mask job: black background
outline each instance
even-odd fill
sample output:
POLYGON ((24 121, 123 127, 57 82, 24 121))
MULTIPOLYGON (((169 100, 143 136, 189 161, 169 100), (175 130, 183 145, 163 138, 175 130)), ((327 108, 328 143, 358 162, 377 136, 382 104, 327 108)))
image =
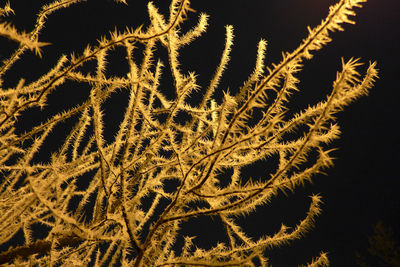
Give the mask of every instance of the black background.
MULTIPOLYGON (((322 215, 318 216, 315 229, 304 238, 287 247, 270 252, 273 266, 294 266, 307 262, 321 251, 327 252, 332 266, 355 266, 355 251, 365 254, 372 225, 381 219, 398 232, 400 205, 399 187, 400 177, 398 173, 399 151, 398 129, 400 122, 398 109, 399 93, 398 81, 400 4, 397 0, 369 0, 362 9, 357 9, 356 25, 344 25, 345 31, 332 34, 333 41, 310 61, 305 63, 304 70, 299 74, 301 91, 294 96, 290 107, 298 110, 323 99, 329 92, 335 76, 341 65, 341 58, 362 57, 362 63, 377 60, 380 78, 368 96, 359 99, 338 116, 342 132, 341 138, 331 146, 337 147, 335 165, 326 176, 316 176, 313 184, 299 189, 296 193, 274 199, 268 207, 258 209, 256 214, 248 216, 244 224, 245 230, 254 237, 264 234, 272 234, 278 230, 281 223, 294 227, 305 215, 312 193, 321 193, 324 202, 322 215)), ((257 43, 261 38, 268 40, 266 66, 280 62, 282 51, 293 51, 307 34, 306 26, 316 26, 327 15, 329 5, 336 1, 320 0, 262 0, 217 0, 192 0, 192 8, 210 15, 208 32, 182 50, 180 58, 183 72, 196 71, 201 86, 206 87, 218 63, 224 44, 225 25, 233 24, 235 37, 229 67, 222 80, 220 90, 236 91, 250 74, 255 62, 257 43)), ((53 44, 43 48, 43 59, 29 53, 13 67, 7 75, 4 87, 15 86, 18 81, 17 77, 23 77, 28 81, 35 80, 54 64, 61 54, 75 52, 79 55, 88 43, 94 45, 98 39, 116 28, 122 31, 127 26, 135 28, 141 24, 148 25, 146 6, 148 0, 128 1, 129 6, 119 5, 111 1, 91 0, 60 11, 50 16, 39 40, 53 44)), ((33 110, 20 120, 19 127, 26 128, 35 125, 49 114, 53 114, 74 103, 80 103, 89 93, 82 87, 70 87, 66 85, 55 92, 49 100, 54 101, 44 112, 33 110)), ((17 14, 9 19, 18 29, 32 30, 38 8, 47 1, 19 1, 10 1, 17 14)), ((201 224, 184 230, 199 235, 198 242, 205 247, 210 247, 219 230, 212 221, 205 219, 201 224)), ((111 59, 109 65, 111 75, 123 75, 128 72, 127 63, 116 60, 119 52, 115 50, 115 59, 111 59)), ((16 47, 13 42, 2 39, 0 43, 0 59, 5 58, 16 47)), ((116 104, 105 107, 109 122, 121 119, 121 111, 116 104)), ((268 176, 263 171, 263 166, 254 166, 251 175, 255 177, 268 176)), ((191 14, 183 31, 189 29, 196 23, 198 14, 191 14)), ((153 1, 165 15, 169 0, 153 1)), ((167 89, 170 81, 169 74, 165 72, 163 82, 167 89)), ((112 137, 113 126, 110 122, 105 136, 112 137)), ((365 71, 366 65, 359 70, 365 71)))

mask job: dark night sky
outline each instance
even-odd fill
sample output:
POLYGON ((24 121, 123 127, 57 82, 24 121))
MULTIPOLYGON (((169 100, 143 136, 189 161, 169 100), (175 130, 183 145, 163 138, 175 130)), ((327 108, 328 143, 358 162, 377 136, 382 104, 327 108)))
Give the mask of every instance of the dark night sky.
MULTIPOLYGON (((380 78, 368 96, 359 99, 338 116, 342 132, 341 138, 331 146, 339 149, 333 154, 336 158, 334 167, 327 171, 328 176, 319 176, 314 179, 314 184, 299 189, 295 194, 279 197, 271 202, 271 206, 259 209, 257 215, 250 215, 245 225, 249 232, 254 235, 273 233, 283 223, 293 226, 305 215, 309 202, 308 195, 319 192, 324 199, 323 212, 317 219, 315 229, 302 240, 294 242, 290 248, 273 251, 272 263, 276 266, 294 266, 307 262, 322 250, 328 253, 332 266, 355 266, 354 251, 366 252, 368 235, 373 224, 382 219, 400 234, 399 222, 400 204, 398 164, 400 160, 399 154, 398 127, 400 123, 398 108, 399 88, 395 82, 398 74, 400 25, 400 2, 396 0, 369 0, 362 9, 357 9, 356 25, 345 25, 345 31, 333 34, 333 42, 317 53, 312 61, 307 62, 299 76, 301 90, 293 99, 292 107, 301 108, 323 99, 329 90, 341 63, 340 58, 362 57, 362 62, 377 60, 380 71, 380 78)), ((254 65, 258 40, 262 38, 268 41, 266 60, 267 66, 280 61, 281 51, 293 51, 306 35, 306 26, 315 26, 327 15, 329 5, 337 1, 317 0, 262 0, 243 1, 221 0, 192 0, 192 9, 211 15, 208 32, 183 50, 181 56, 183 70, 197 72, 201 86, 206 87, 222 52, 225 36, 224 24, 234 25, 235 41, 231 56, 231 62, 220 87, 234 92, 249 75, 254 65)), ((92 0, 51 15, 39 41, 52 42, 51 46, 45 47, 43 61, 28 54, 27 59, 35 69, 27 71, 27 66, 17 65, 10 73, 9 86, 16 82, 13 75, 23 75, 27 80, 36 78, 55 62, 61 53, 81 52, 87 43, 95 44, 96 40, 116 27, 122 31, 126 25, 134 27, 147 22, 146 0, 128 0, 129 7, 115 4, 111 1, 92 0)), ((17 28, 31 30, 37 5, 46 1, 21 1, 11 1, 17 15, 13 21, 17 28)), ((213 236, 206 221, 200 231, 201 241, 205 243, 213 236)), ((113 73, 122 74, 127 72, 127 66, 109 62, 113 73)), ((4 59, 10 42, 1 41, 0 57, 4 59)), ((195 24, 197 15, 193 14, 188 22, 188 29, 195 24)), ((161 10, 166 10, 166 0, 157 0, 155 4, 163 3, 161 10)), ((67 95, 61 92, 59 98, 66 100, 67 95)), ((254 171, 253 176, 267 175, 254 171)), ((263 166, 257 166, 258 172, 263 166)))

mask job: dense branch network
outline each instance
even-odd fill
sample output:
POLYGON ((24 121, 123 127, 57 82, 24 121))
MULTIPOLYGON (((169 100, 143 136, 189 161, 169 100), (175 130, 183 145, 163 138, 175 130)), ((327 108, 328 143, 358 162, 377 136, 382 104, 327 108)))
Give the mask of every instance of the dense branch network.
MULTIPOLYGON (((303 62, 312 58, 312 52, 320 49, 330 41, 330 32, 342 29, 342 23, 353 23, 349 17, 355 15, 353 10, 367 0, 342 0, 331 7, 328 16, 314 29, 309 28, 309 34, 292 53, 284 53, 281 62, 266 68, 264 64, 267 41, 260 40, 254 70, 235 96, 225 91, 221 102, 213 98, 228 62, 233 40, 233 26, 227 26, 225 46, 214 76, 196 106, 189 98, 200 91, 195 73, 182 73, 178 58, 180 49, 205 32, 209 17, 201 13, 197 26, 183 34, 180 26, 192 11, 188 0, 172 0, 167 20, 150 1, 148 8, 150 24, 147 28, 112 32, 108 38, 102 38, 96 46, 88 46, 81 55, 61 56, 53 68, 37 80, 28 84, 21 78, 16 87, 0 90, 0 243, 5 244, 22 230, 24 237, 24 245, 11 248, 0 254, 0 262, 17 266, 26 263, 52 266, 57 263, 64 266, 93 264, 97 266, 120 263, 124 266, 254 266, 254 260, 267 267, 268 257, 266 251, 302 237, 312 226, 316 216, 320 213, 320 196, 314 195, 305 218, 291 230, 283 224, 277 233, 254 240, 244 233, 236 219, 240 215, 245 215, 266 203, 280 191, 293 190, 332 165, 331 150, 324 148, 340 134, 334 115, 352 102, 368 92, 377 76, 376 62, 370 64, 364 77, 360 77, 356 69, 360 64, 357 59, 344 61, 327 99, 290 117, 285 117, 285 106, 299 81, 295 76, 302 68, 303 62), (90 85, 90 96, 82 103, 52 117, 21 134, 17 134, 15 126, 19 115, 34 107, 45 108, 48 96, 68 81, 90 85), (178 254, 175 250, 182 222, 201 216, 217 216, 225 228, 228 242, 222 242, 207 250, 197 247, 191 236, 186 236, 178 254), (111 142, 105 141, 104 104, 120 90, 128 91, 129 97, 122 121, 111 142), (62 144, 45 163, 34 163, 40 149, 58 125, 73 118, 75 123, 62 144), (244 183, 242 170, 256 161, 279 157, 277 169, 260 181, 244 183), (110 50, 122 46, 130 69, 126 77, 107 76, 107 60, 110 50), (172 100, 163 93, 162 74, 167 65, 172 75, 174 96, 172 100), (35 240, 32 235, 32 226, 39 223, 48 229, 45 239, 35 240), (155 51, 159 42, 168 52, 168 63, 156 58, 155 51), (140 63, 133 55, 138 43, 143 45, 143 58, 140 63), (301 127, 308 129, 301 136, 288 140, 284 138, 301 127), (97 63, 92 74, 80 70, 89 61, 97 63), (223 186, 220 181, 221 173, 229 173, 229 183, 223 186), (82 178, 90 180, 85 188, 78 185, 82 178), (178 183, 173 189, 168 185, 172 180, 178 183), (255 118, 255 111, 261 111, 263 115, 255 118)), ((0 35, 18 43, 19 47, 0 67, 1 83, 9 70, 29 49, 40 55, 43 46, 38 37, 47 16, 81 0, 58 0, 41 8, 35 28, 29 33, 20 32, 8 23, 0 22, 0 35)), ((321 266, 329 264, 326 254, 322 253, 307 266, 321 266)), ((0 12, 1 19, 14 12, 7 4, 0 12)))

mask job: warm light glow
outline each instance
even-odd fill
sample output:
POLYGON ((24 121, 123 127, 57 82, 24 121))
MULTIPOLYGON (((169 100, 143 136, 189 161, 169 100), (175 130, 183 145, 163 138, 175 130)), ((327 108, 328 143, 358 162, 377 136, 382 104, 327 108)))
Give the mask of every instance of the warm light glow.
MULTIPOLYGON (((205 89, 197 85, 197 73, 184 73, 179 58, 179 50, 206 32, 209 16, 200 13, 197 25, 187 32, 181 32, 181 25, 192 11, 188 0, 172 0, 169 14, 162 15, 151 1, 147 4, 151 26, 112 32, 109 37, 102 37, 96 46, 89 45, 81 52, 60 56, 54 67, 33 83, 21 78, 14 88, 0 88, 0 243, 4 244, 21 232, 24 237, 24 245, 10 246, 8 251, 0 253, 0 262, 16 266, 40 265, 87 266, 103 266, 118 263, 124 266, 251 266, 256 262, 269 267, 267 249, 280 247, 304 236, 313 226, 316 218, 321 212, 321 196, 313 195, 307 212, 295 228, 283 225, 277 233, 252 240, 240 227, 237 217, 248 215, 261 205, 267 205, 276 194, 295 189, 333 165, 332 149, 325 148, 341 134, 334 115, 369 91, 378 75, 375 62, 371 63, 363 77, 358 73, 359 59, 343 60, 330 94, 324 100, 291 116, 287 115, 287 104, 292 94, 299 90, 297 74, 302 70, 304 62, 313 58, 313 53, 329 43, 331 32, 341 30, 344 23, 352 23, 355 8, 367 0, 342 0, 331 6, 328 16, 317 26, 309 29, 309 34, 291 53, 283 53, 280 63, 265 66, 267 41, 260 40, 254 68, 235 96, 226 90, 221 100, 214 98, 215 92, 221 92, 220 82, 229 62, 234 36, 234 26, 226 26, 225 44, 214 75, 205 89), (43 119, 42 123, 32 128, 17 131, 18 120, 33 108, 46 109, 52 92, 70 84, 84 84, 91 91, 85 101, 51 117, 43 119), (227 242, 221 242, 208 249, 197 248, 195 236, 183 236, 183 246, 175 251, 181 227, 186 221, 209 215, 224 227, 227 242), (104 137, 107 126, 105 105, 121 92, 128 96, 127 107, 115 102, 115 109, 126 108, 111 142, 104 137), (276 169, 258 181, 245 179, 244 167, 275 157, 279 160, 276 169), (122 49, 125 54, 120 60, 129 66, 129 72, 119 77, 107 74, 109 55, 116 49, 122 49), (38 156, 60 125, 70 126, 65 138, 54 134, 60 145, 45 161, 38 156), (32 230, 39 225, 47 233, 43 239, 33 238, 32 230), (162 75, 169 72, 172 77, 172 84, 162 84, 162 75), (166 61, 158 57, 158 49, 165 49, 169 55, 166 61), (292 139, 285 139, 286 135, 295 133, 302 127, 307 130, 292 139), (173 88, 175 99, 171 99, 162 92, 166 88, 173 88), (196 106, 189 99, 194 96, 201 99, 196 106), (134 58, 140 48, 141 59, 134 58)), ((0 64, 0 86, 6 80, 6 72, 18 61, 24 63, 26 49, 38 54, 46 52, 38 35, 51 13, 81 1, 77 0, 58 0, 41 8, 34 31, 24 34, 2 19, 13 12, 7 4, 1 11, 0 35, 20 45, 15 53, 0 64)), ((307 266, 327 266, 329 262, 326 253, 322 252, 307 266)))

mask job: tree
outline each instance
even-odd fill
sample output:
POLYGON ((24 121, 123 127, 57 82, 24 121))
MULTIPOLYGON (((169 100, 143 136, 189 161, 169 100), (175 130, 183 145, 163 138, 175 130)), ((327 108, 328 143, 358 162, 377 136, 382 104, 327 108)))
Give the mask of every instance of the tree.
MULTIPOLYGON (((181 27, 191 9, 188 0, 172 0, 167 20, 150 1, 148 8, 151 25, 121 32, 116 30, 93 46, 88 45, 82 53, 60 56, 56 65, 36 81, 27 83, 21 78, 15 88, 1 89, 0 136, 1 201, 0 206, 0 243, 5 244, 19 233, 23 234, 24 244, 10 247, 0 255, 0 262, 15 265, 31 264, 48 265, 93 265, 154 266, 182 265, 221 266, 268 266, 268 257, 264 251, 302 237, 311 227, 320 210, 320 195, 312 195, 309 210, 304 219, 292 230, 283 225, 275 235, 262 237, 255 241, 248 237, 237 222, 237 216, 243 216, 268 203, 273 196, 296 188, 334 164, 327 145, 340 136, 335 114, 368 91, 377 77, 376 63, 370 63, 365 75, 361 78, 356 69, 360 64, 358 59, 342 60, 342 70, 338 72, 330 93, 325 100, 298 113, 288 116, 286 106, 290 97, 298 88, 296 74, 301 71, 303 62, 312 58, 312 53, 330 42, 330 33, 342 29, 342 23, 352 23, 353 10, 367 0, 342 0, 331 7, 328 16, 314 29, 309 28, 309 34, 293 52, 283 52, 281 62, 266 68, 264 64, 267 41, 260 40, 254 70, 236 93, 224 92, 221 99, 215 98, 221 76, 228 64, 233 38, 233 27, 227 25, 225 47, 213 78, 205 91, 200 90, 194 73, 181 73, 178 50, 206 32, 208 16, 201 13, 197 26, 182 34, 181 27), (18 128, 18 117, 35 108, 45 109, 51 93, 69 82, 88 85, 90 93, 86 101, 48 118, 25 132, 18 128), (227 242, 221 242, 208 250, 197 247, 192 236, 184 236, 183 246, 177 247, 176 241, 185 222, 203 216, 217 217, 226 231, 227 242), (130 95, 123 117, 112 141, 104 139, 105 123, 104 104, 122 91, 130 95), (274 157, 279 161, 270 176, 260 181, 244 180, 243 168, 259 160, 266 160, 274 157), (124 59, 129 66, 129 74, 121 77, 107 74, 107 59, 112 50, 117 48, 125 51, 124 59), (38 155, 58 126, 73 123, 66 136, 46 160, 38 160, 38 155), (165 63, 155 57, 158 42, 168 51, 168 59, 165 63), (162 73, 168 68, 173 78, 172 85, 161 84, 162 73), (31 231, 39 226, 45 234, 43 238, 34 238, 31 231), (143 46, 143 57, 140 62, 134 55, 143 46), (87 72, 93 62, 96 67, 87 72), (174 88, 165 93, 167 86, 174 88)), ((0 25, 0 35, 18 43, 18 49, 1 64, 0 73, 2 84, 8 70, 30 50, 40 57, 45 43, 39 41, 39 35, 49 15, 81 0, 59 0, 44 6, 37 17, 37 23, 31 32, 23 33, 4 21, 0 25)), ((308 266, 328 265, 327 254, 321 253, 308 266)), ((1 11, 2 18, 13 12, 7 4, 1 11)))
POLYGON ((368 255, 365 256, 356 251, 356 257, 358 265, 364 267, 369 267, 372 263, 374 267, 375 266, 400 266, 400 247, 397 239, 395 234, 389 225, 380 220, 375 224, 373 225, 373 229, 374 233, 368 237, 369 245, 368 250, 368 255))

